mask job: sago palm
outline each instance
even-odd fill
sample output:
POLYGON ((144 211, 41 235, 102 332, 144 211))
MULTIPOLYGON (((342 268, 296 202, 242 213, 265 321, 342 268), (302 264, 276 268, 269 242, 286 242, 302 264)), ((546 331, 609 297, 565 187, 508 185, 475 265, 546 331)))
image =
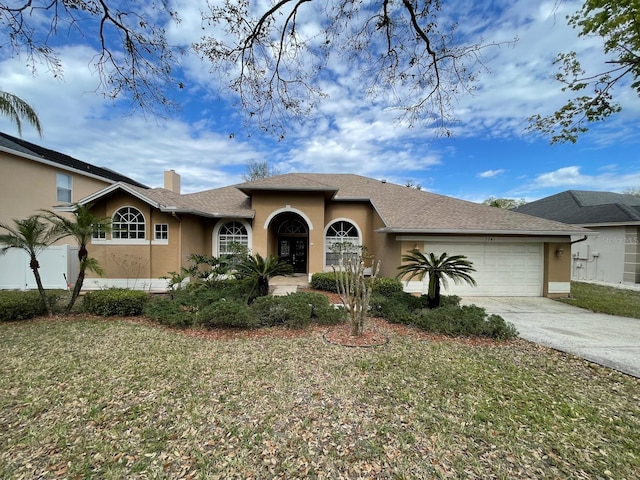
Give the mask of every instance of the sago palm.
POLYGON ((0 253, 4 253, 8 250, 14 248, 20 249, 24 251, 29 255, 30 261, 30 267, 33 272, 39 292, 45 307, 46 311, 49 316, 53 315, 50 303, 44 288, 42 282, 39 270, 40 266, 38 259, 38 255, 51 243, 51 231, 50 227, 41 221, 41 217, 36 214, 25 219, 14 219, 14 226, 7 225, 0 223, 0 229, 6 230, 8 233, 0 235, 0 253))
POLYGON ((87 247, 90 243, 94 232, 97 228, 103 231, 108 231, 110 227, 110 219, 97 217, 91 210, 92 205, 85 205, 75 204, 71 217, 63 216, 55 212, 45 210, 46 218, 53 224, 53 228, 52 232, 56 240, 66 237, 73 237, 78 245, 79 273, 75 283, 69 303, 66 308, 66 313, 70 312, 75 302, 81 291, 87 270, 102 276, 103 272, 97 261, 97 260, 89 257, 87 247))
POLYGON ((4 91, 0 91, 0 115, 7 117, 11 121, 15 124, 18 130, 19 136, 22 136, 22 122, 25 121, 33 126, 41 137, 42 135, 42 128, 37 114, 33 108, 26 102, 16 95, 4 91))
POLYGON ((440 292, 442 286, 447 287, 449 278, 457 284, 463 281, 475 287, 476 281, 471 277, 470 273, 476 271, 471 262, 463 255, 458 255, 448 256, 446 252, 438 257, 432 253, 425 254, 415 249, 402 256, 402 261, 406 263, 398 267, 399 273, 397 277, 402 278, 408 281, 416 277, 421 280, 428 275, 428 304, 429 308, 436 308, 440 306, 440 292))
POLYGON ((283 275, 291 275, 293 272, 293 267, 278 257, 274 256, 263 258, 259 253, 248 256, 235 266, 239 275, 257 279, 257 290, 258 296, 266 296, 269 292, 269 279, 276 276, 283 275))

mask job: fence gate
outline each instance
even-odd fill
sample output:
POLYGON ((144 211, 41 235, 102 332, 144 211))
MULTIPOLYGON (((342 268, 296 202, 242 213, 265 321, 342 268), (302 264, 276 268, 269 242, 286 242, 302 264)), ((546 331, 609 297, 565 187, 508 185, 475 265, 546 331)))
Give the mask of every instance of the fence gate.
MULTIPOLYGON (((58 245, 49 247, 40 253, 38 260, 40 264, 40 275, 45 289, 67 289, 66 277, 73 284, 78 274, 78 261, 77 257, 78 247, 69 245, 58 245)), ((23 251, 19 249, 10 249, 4 255, 0 255, 0 289, 37 289, 34 274, 30 268, 29 256, 23 251)))

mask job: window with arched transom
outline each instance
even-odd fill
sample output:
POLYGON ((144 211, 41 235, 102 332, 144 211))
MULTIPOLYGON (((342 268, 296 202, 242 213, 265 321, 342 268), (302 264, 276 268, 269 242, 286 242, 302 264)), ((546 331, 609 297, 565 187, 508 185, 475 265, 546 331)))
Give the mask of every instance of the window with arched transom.
POLYGON ((360 252, 361 241, 360 232, 355 224, 346 220, 338 220, 328 226, 325 236, 325 263, 327 266, 338 265, 348 259, 356 257, 360 252))
POLYGON ((249 237, 247 229, 245 225, 238 221, 230 221, 222 225, 218 233, 218 255, 231 255, 239 253, 238 247, 249 248, 249 237))
POLYGON ((112 239, 145 239, 146 226, 144 216, 137 208, 131 207, 123 207, 115 212, 112 218, 111 230, 112 230, 112 239))

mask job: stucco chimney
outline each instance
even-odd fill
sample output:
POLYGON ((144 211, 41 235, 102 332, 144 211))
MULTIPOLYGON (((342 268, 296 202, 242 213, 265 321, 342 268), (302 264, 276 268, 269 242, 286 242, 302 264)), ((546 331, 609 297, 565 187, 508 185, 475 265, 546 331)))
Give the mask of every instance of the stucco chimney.
POLYGON ((164 188, 179 194, 181 189, 180 182, 180 175, 178 174, 173 169, 164 172, 164 188))

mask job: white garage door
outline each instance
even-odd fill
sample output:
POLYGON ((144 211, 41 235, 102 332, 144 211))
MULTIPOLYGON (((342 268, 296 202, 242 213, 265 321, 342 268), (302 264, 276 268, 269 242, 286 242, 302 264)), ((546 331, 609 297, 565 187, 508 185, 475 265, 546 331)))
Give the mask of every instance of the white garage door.
POLYGON ((472 275, 478 286, 473 287, 465 283, 458 285, 449 280, 448 288, 443 294, 450 294, 472 296, 541 296, 543 283, 543 245, 539 243, 486 243, 425 243, 424 251, 439 255, 445 252, 450 255, 465 255, 472 262, 476 271, 472 275))

